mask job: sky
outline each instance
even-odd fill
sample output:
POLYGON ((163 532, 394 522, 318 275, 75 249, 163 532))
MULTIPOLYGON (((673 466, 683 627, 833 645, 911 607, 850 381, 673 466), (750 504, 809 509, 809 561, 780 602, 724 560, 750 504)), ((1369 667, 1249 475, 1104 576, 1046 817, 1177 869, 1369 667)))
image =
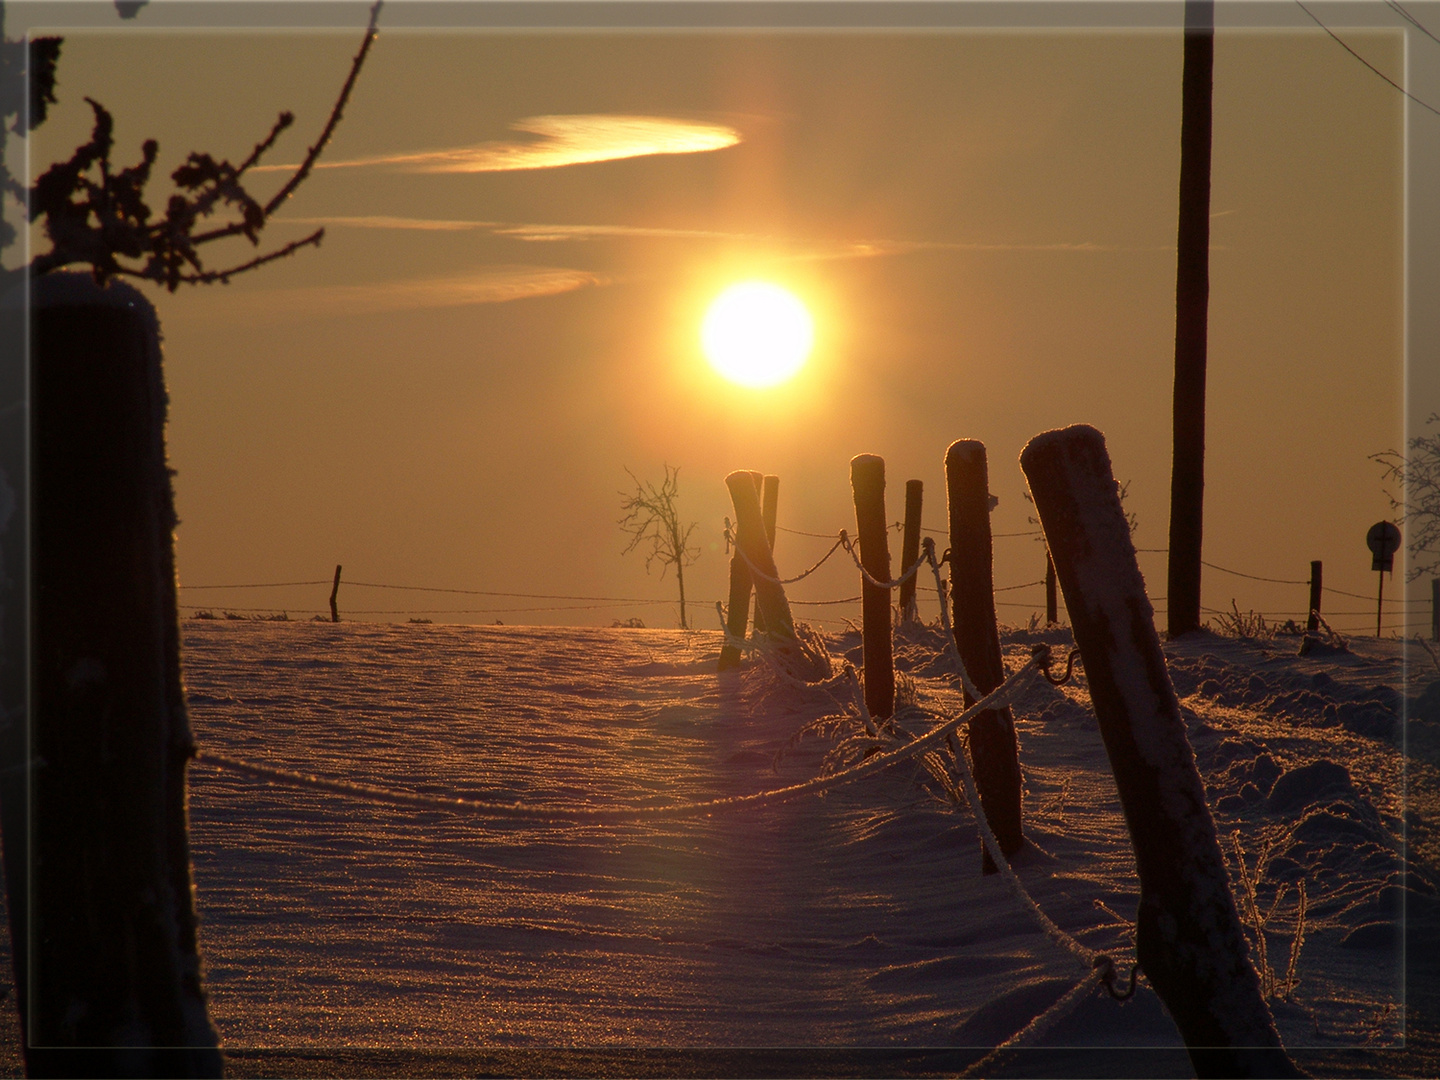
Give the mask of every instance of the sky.
MULTIPOLYGON (((889 518, 902 517, 905 480, 924 481, 926 527, 944 527, 943 452, 955 438, 980 438, 988 448, 997 588, 1035 582, 1045 563, 1024 493, 1017 455, 1035 433, 1078 422, 1101 428, 1137 519, 1141 567, 1162 609, 1169 487, 1181 50, 1179 30, 438 30, 386 24, 320 167, 265 230, 267 248, 325 229, 324 244, 219 286, 147 292, 160 314, 171 403, 168 443, 178 502, 177 556, 184 605, 324 611, 334 565, 344 564, 341 613, 356 618, 599 625, 638 615, 650 626, 677 626, 674 576, 646 566, 617 525, 628 470, 650 481, 679 466, 681 508, 702 553, 685 574, 691 624, 716 626, 713 602, 726 596, 726 472, 750 468, 780 476, 779 525, 821 535, 854 528, 848 460, 864 452, 886 458, 889 518), (702 357, 698 330, 708 303, 729 284, 758 277, 790 288, 814 315, 815 350, 797 377, 756 391, 725 382, 702 357), (374 589, 357 583, 663 601, 641 606, 374 589), (211 592, 202 586, 293 581, 324 585, 211 592)), ((1376 581, 1363 535, 1392 512, 1371 454, 1403 444, 1406 415, 1406 100, 1312 23, 1287 30, 1227 29, 1221 21, 1215 63, 1205 559, 1272 583, 1206 569, 1202 601, 1208 609, 1303 612, 1310 560, 1324 560, 1326 585, 1371 599, 1327 598, 1336 628, 1373 628, 1376 581)), ((64 158, 89 135, 91 96, 116 116, 116 164, 133 164, 144 138, 158 138, 162 179, 192 149, 241 160, 284 109, 297 117, 265 162, 295 165, 321 129, 359 41, 363 9, 347 31, 163 29, 164 5, 152 4, 131 22, 67 28, 52 119, 30 138, 31 170, 64 158)), ((1376 28, 1345 30, 1344 42, 1399 82, 1420 42, 1376 28)), ((789 592, 796 601, 857 596, 857 571, 836 559, 789 592)), ((830 546, 821 537, 781 533, 775 552, 782 575, 798 574, 830 546)), ((1044 604, 1041 588, 1001 595, 1000 619, 1022 623, 1044 604)), ((1408 416, 1440 409, 1412 356, 1408 416)), ((854 605, 796 606, 799 618, 856 617, 854 605)), ((251 257, 244 246, 206 249, 209 266, 251 257)), ((264 197, 289 175, 257 171, 250 189, 264 197)))

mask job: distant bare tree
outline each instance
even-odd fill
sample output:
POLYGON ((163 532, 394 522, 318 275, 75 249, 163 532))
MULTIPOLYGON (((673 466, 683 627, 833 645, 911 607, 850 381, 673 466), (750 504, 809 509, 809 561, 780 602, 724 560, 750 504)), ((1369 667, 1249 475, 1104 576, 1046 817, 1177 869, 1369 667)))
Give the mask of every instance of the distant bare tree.
POLYGON ((650 545, 645 558, 647 573, 657 560, 662 566, 662 579, 667 566, 675 566, 679 591, 681 629, 688 629, 685 608, 684 568, 700 556, 700 548, 687 546, 698 521, 682 526, 676 506, 679 468, 665 464, 665 478, 658 488, 652 483, 641 481, 629 468, 625 470, 635 485, 633 493, 620 492, 624 516, 616 523, 632 537, 624 552, 628 554, 643 544, 650 545))
MULTIPOLYGON (((1426 573, 1440 571, 1440 430, 1430 435, 1416 435, 1409 442, 1410 455, 1391 450, 1369 456, 1383 467, 1382 481, 1394 484, 1398 492, 1386 491, 1392 506, 1408 525, 1412 558, 1406 574, 1407 581, 1412 581, 1426 573)), ((1440 414, 1431 414, 1426 426, 1440 423, 1440 414)))

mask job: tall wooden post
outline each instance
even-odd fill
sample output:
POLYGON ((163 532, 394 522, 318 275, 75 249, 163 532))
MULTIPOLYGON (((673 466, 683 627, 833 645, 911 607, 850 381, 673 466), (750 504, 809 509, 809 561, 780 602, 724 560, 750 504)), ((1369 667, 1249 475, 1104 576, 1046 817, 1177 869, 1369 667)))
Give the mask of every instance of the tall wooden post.
MULTIPOLYGON (((959 439, 948 448, 945 459, 950 539, 950 576, 954 634, 959 655, 976 689, 987 695, 1005 680, 995 615, 987 458, 983 442, 959 439)), ((983 712, 969 722, 969 743, 982 809, 1008 860, 1024 843, 1021 827, 1021 782, 1016 735, 1009 707, 983 712)), ((992 858, 982 844, 982 866, 985 873, 999 872, 992 858)), ((974 703, 966 694, 966 707, 974 703)))
POLYGON ((1199 1077, 1292 1077, 1300 1075, 1282 1047, 1249 957, 1212 819, 1161 648, 1102 434, 1083 425, 1037 435, 1022 452, 1021 462, 1050 547, 1135 852, 1140 885, 1136 930, 1137 959, 1179 1028, 1199 1077))
MULTIPOLYGON (((918 559, 920 554, 921 520, 923 501, 923 482, 918 479, 907 480, 903 539, 902 546, 901 571, 903 575, 918 559)), ((912 577, 899 587, 899 605, 902 621, 915 622, 919 619, 915 598, 917 578, 912 577)))
MULTIPOLYGON (((750 596, 752 587, 752 576, 741 555, 738 540, 739 525, 736 521, 736 550, 731 559, 729 598, 727 612, 726 630, 731 639, 744 640, 749 619, 750 596)), ((718 663, 718 670, 723 671, 739 665, 740 659, 739 646, 726 644, 722 648, 718 663)), ((733 503, 735 499, 735 488, 730 483, 730 477, 743 476, 749 480, 753 491, 758 493, 762 480, 762 474, 752 470, 743 470, 727 476, 726 482, 730 489, 733 503)), ((758 509, 759 503, 757 494, 756 504, 758 509)), ((738 504, 735 508, 738 517, 738 504)))
MULTIPOLYGON (((894 712, 894 682, 890 604, 890 590, 873 585, 862 577, 862 625, 864 676, 866 707, 874 718, 889 718, 894 712)), ((890 560, 884 499, 885 479, 883 457, 862 453, 851 460, 851 478, 862 564, 870 575, 880 581, 890 581, 890 560)))
POLYGON ((1186 0, 1182 82, 1182 105, 1174 379, 1172 407, 1173 440, 1167 595, 1167 631, 1172 638, 1200 628, 1209 278, 1208 274, 1214 26, 1214 0, 1186 0))
MULTIPOLYGON (((778 498, 778 475, 764 475, 760 488, 762 515, 767 541, 773 556, 776 537, 778 498)), ((754 631, 757 635, 765 633, 764 615, 757 605, 753 618, 754 631)))
POLYGON ((329 598, 329 604, 332 617, 332 622, 338 623, 340 620, 338 612, 338 590, 341 578, 342 566, 338 563, 335 569, 332 587, 332 591, 329 598))
MULTIPOLYGON (((31 331, 31 594, 30 650, 31 752, 38 765, 30 775, 28 869, 10 891, 28 890, 23 943, 15 954, 27 1071, 30 1075, 220 1076, 222 1065, 201 982, 186 821, 186 766, 193 749, 182 686, 172 533, 176 523, 164 439, 167 402, 155 311, 139 292, 115 281, 102 291, 88 274, 56 274, 34 280, 31 331)), ((14 835, 5 821, 7 854, 14 835)))
POLYGON ((26 331, 23 288, 7 295, 5 308, 0 313, 0 709, 5 721, 0 723, 0 823, 3 827, 3 855, 14 982, 24 1038, 25 1019, 29 1014, 29 902, 31 814, 29 796, 31 749, 28 658, 23 644, 29 636, 29 505, 30 463, 25 420, 27 401, 26 331))
POLYGON ((1322 560, 1312 560, 1309 587, 1309 606, 1307 622, 1307 634, 1314 635, 1318 633, 1322 598, 1322 560))
POLYGON ((1058 621, 1057 585, 1053 560, 1047 549, 1046 560, 1045 585, 1046 595, 1046 613, 1047 625, 1055 625, 1058 621))
MULTIPOLYGON (((738 471, 727 475, 726 482, 736 514, 736 544, 760 573, 772 579, 778 576, 769 545, 765 538, 762 510, 752 472, 738 471)), ((783 586, 774 581, 754 576, 753 581, 756 609, 763 614, 768 639, 783 646, 796 641, 793 619, 783 586)))

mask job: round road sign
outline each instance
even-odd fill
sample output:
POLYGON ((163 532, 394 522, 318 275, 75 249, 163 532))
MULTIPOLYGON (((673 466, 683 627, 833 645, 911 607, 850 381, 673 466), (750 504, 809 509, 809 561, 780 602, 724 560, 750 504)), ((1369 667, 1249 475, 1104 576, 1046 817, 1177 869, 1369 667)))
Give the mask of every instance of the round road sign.
POLYGON ((1397 526, 1390 522, 1382 521, 1375 524, 1368 530, 1366 539, 1367 545, 1373 554, 1372 569, 1390 571, 1393 567, 1393 557, 1400 547, 1401 541, 1401 533, 1397 526))

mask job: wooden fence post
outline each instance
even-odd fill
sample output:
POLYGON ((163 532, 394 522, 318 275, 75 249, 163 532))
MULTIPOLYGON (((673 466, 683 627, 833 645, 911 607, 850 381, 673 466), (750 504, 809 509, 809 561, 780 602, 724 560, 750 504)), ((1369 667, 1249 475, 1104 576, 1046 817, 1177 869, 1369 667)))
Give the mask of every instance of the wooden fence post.
POLYGON ((1432 640, 1440 642, 1440 577, 1432 578, 1431 598, 1432 602, 1432 640))
POLYGON ((340 621, 337 602, 338 593, 341 577, 342 566, 338 563, 335 569, 332 590, 329 600, 329 604, 332 617, 332 621, 337 623, 340 621))
MULTIPOLYGON (((920 555, 921 521, 923 502, 923 482, 918 479, 907 480, 903 539, 902 546, 901 569, 902 576, 916 561, 920 555)), ((912 577, 899 587, 899 609, 904 622, 918 622, 919 618, 915 597, 917 577, 912 577)))
MULTIPOLYGON (((948 448, 945 458, 950 540, 950 575, 953 618, 952 630, 960 657, 975 687, 983 695, 995 690, 1005 679, 995 616, 987 459, 984 444, 975 440, 958 440, 948 448)), ((1021 828, 1021 782, 1016 735, 1009 707, 981 713, 969 722, 969 745, 983 811, 1008 860, 1025 844, 1021 828)), ((983 873, 999 872, 991 856, 982 844, 983 873)), ((967 693, 965 704, 974 704, 967 693)))
POLYGON ((29 669, 23 644, 29 636, 29 502, 30 472, 25 413, 27 402, 26 330, 22 288, 9 293, 0 320, 0 442, 0 636, 0 706, 6 721, 0 724, 0 824, 3 828, 3 855, 12 964, 23 1046, 27 1044, 25 1018, 30 1014, 28 967, 29 949, 30 813, 29 790, 30 774, 29 669))
MULTIPOLYGON (((740 513, 735 486, 731 484, 731 477, 742 476, 748 479, 755 493, 760 489, 763 474, 752 470, 743 470, 727 475, 726 482, 731 494, 737 517, 734 537, 736 550, 731 559, 729 598, 727 612, 726 630, 731 639, 744 640, 749 619, 750 596, 752 587, 752 576, 740 553, 738 517, 740 513)), ((741 653, 738 645, 725 644, 722 648, 718 663, 718 670, 722 671, 738 666, 741 653)), ((756 502, 757 510, 759 505, 757 494, 756 502)))
POLYGON ((1021 454, 1021 462, 1049 544, 1135 852, 1140 884, 1136 939, 1137 960, 1177 1024, 1198 1077, 1294 1077, 1300 1075, 1283 1048, 1248 954, 1213 823, 1154 624, 1154 619, 1101 432, 1079 425, 1035 436, 1021 454))
POLYGON ((30 773, 29 862, 25 880, 8 882, 11 891, 29 889, 22 947, 14 953, 28 1075, 221 1076, 222 1062, 201 983, 186 817, 186 769, 193 747, 182 686, 173 545, 174 509, 164 441, 166 407, 158 324, 153 308, 138 291, 114 280, 103 290, 85 273, 45 275, 32 283, 30 381, 31 437, 31 755, 44 765, 30 773))
POLYGON ((1057 583, 1053 561, 1047 549, 1046 560, 1045 585, 1046 593, 1046 613, 1047 625, 1054 625, 1058 623, 1057 583))
MULTIPOLYGON (((864 676, 866 706, 872 717, 883 719, 892 716, 894 709, 894 684, 890 590, 873 585, 862 577, 862 629, 864 676)), ((890 581, 890 560, 884 498, 885 479, 883 457, 862 453, 851 460, 851 478, 861 562, 867 572, 878 581, 890 581)))
MULTIPOLYGON (((760 573, 771 578, 779 578, 764 531, 763 514, 752 478, 755 474, 741 471, 728 474, 726 481, 737 517, 736 528, 736 544, 760 573)), ((791 612, 782 585, 755 576, 753 583, 757 610, 763 613, 767 637, 782 644, 797 641, 791 612)))
MULTIPOLYGON (((763 522, 767 541, 773 557, 776 535, 778 500, 778 476, 765 474, 761 483, 760 490, 763 522)), ((754 633, 762 635, 765 631, 764 614, 757 605, 753 618, 754 633)))
POLYGON ((1318 633, 1322 596, 1322 560, 1312 560, 1309 587, 1309 606, 1307 622, 1307 633, 1313 636, 1318 633))

